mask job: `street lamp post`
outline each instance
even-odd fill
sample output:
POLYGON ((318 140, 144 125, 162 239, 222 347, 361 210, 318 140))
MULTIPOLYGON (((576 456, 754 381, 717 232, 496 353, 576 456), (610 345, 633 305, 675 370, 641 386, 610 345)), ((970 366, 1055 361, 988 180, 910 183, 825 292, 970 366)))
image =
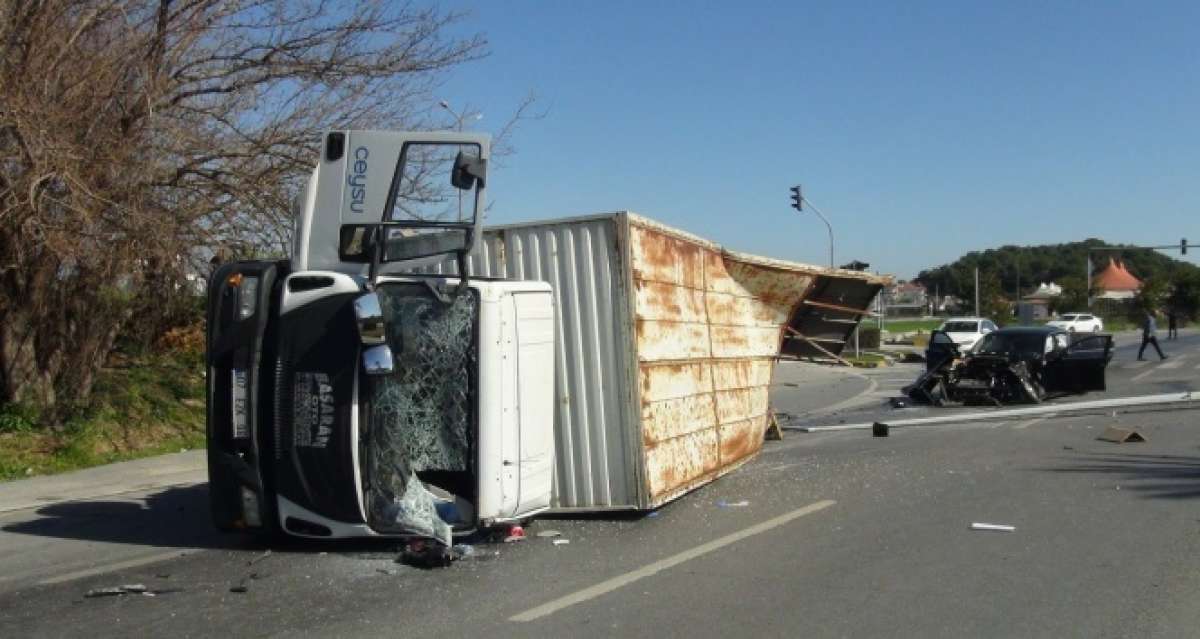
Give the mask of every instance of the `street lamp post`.
POLYGON ((827 228, 829 239, 829 255, 830 269, 834 268, 834 245, 832 228, 826 217, 807 198, 803 197, 800 185, 791 187, 792 197, 792 207, 802 212, 804 203, 807 203, 825 224, 827 228))

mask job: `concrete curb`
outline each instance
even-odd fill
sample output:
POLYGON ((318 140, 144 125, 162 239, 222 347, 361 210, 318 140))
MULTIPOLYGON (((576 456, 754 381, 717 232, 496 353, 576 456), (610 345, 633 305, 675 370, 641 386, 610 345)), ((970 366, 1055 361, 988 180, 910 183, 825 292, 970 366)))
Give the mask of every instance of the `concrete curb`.
POLYGON ((0 514, 39 508, 65 502, 88 500, 185 485, 192 485, 207 482, 206 452, 200 449, 116 463, 54 475, 40 476, 0 483, 0 514))

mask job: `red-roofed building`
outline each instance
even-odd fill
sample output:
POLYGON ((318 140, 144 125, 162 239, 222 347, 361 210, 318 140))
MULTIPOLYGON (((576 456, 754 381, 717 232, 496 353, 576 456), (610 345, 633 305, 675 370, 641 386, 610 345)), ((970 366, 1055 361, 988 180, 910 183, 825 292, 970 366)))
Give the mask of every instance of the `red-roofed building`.
POLYGON ((1093 287, 1099 291, 1096 299, 1128 299, 1134 297, 1140 288, 1142 283, 1126 269, 1120 261, 1110 258, 1109 263, 1101 272, 1093 276, 1092 283, 1093 287))

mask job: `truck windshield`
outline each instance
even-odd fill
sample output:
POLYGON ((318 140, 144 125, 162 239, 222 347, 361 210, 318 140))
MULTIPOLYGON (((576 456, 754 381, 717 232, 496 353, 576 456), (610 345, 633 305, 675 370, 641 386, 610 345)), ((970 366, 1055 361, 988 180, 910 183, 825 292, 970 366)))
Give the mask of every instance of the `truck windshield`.
POLYGON ((435 298, 426 286, 419 284, 385 284, 377 288, 387 327, 387 340, 397 360, 394 374, 369 378, 367 427, 361 443, 366 464, 365 489, 369 524, 377 531, 421 534, 449 543, 450 528, 473 521, 470 504, 474 503, 474 431, 472 417, 475 371, 475 329, 479 312, 476 294, 465 291, 446 303, 435 298))

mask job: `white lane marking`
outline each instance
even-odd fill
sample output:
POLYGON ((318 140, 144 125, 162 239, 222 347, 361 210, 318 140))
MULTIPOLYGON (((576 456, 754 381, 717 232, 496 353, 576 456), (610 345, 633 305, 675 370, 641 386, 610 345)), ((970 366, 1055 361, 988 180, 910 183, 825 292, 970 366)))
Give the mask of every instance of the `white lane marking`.
POLYGON ((1056 416, 1055 412, 1047 415, 1027 420, 1017 424, 1012 428, 1016 429, 1025 429, 1036 424, 1056 416))
POLYGON ((1138 381, 1144 378, 1154 372, 1158 367, 1152 367, 1132 377, 1130 381, 1138 381))
POLYGON ((1131 369, 1135 369, 1140 368, 1150 363, 1148 361, 1138 360, 1134 360, 1136 361, 1129 362, 1124 365, 1124 368, 1131 369))
POLYGON ((1182 367, 1186 356, 1181 356, 1183 357, 1173 358, 1160 365, 1159 368, 1166 369, 1174 369, 1182 367))
POLYGON ((156 554, 77 571, 60 575, 39 581, 37 585, 48 585, 66 582, 125 569, 143 566, 186 555, 188 551, 175 550, 156 554))
POLYGON ((698 546, 554 600, 510 617, 508 621, 519 622, 528 622, 554 613, 568 607, 606 594, 636 581, 709 553, 733 543, 783 525, 803 516, 815 513, 836 504, 835 500, 822 500, 801 508, 698 546))

